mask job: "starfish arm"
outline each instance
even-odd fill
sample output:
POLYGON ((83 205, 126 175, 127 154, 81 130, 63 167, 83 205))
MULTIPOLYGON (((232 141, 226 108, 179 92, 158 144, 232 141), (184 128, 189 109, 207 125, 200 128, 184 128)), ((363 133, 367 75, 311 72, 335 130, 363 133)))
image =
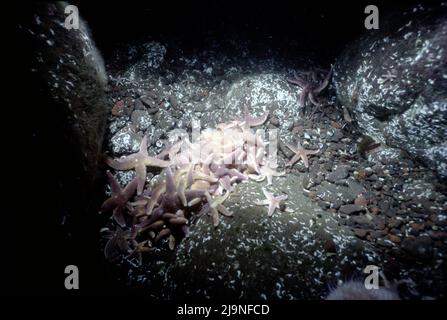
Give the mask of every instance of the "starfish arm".
POLYGON ((220 223, 219 214, 218 210, 215 208, 211 208, 211 214, 213 222, 213 226, 216 228, 219 224, 220 223))
POLYGON ((192 183, 193 185, 194 179, 193 175, 194 171, 194 164, 191 164, 188 170, 187 177, 187 182, 186 186, 187 188, 191 187, 192 183))
POLYGON ((147 144, 147 135, 145 135, 142 140, 140 144, 139 150, 139 154, 144 155, 148 155, 147 148, 148 147, 147 144))
POLYGON ((196 189, 194 190, 187 190, 185 191, 185 195, 188 200, 190 199, 199 198, 203 197, 206 193, 208 191, 200 189, 196 189))
POLYGON ((263 124, 264 124, 268 117, 269 113, 267 110, 262 116, 255 118, 251 117, 247 117, 247 120, 246 120, 249 127, 253 127, 262 125, 263 124))
POLYGON ((301 80, 297 79, 293 79, 287 78, 287 81, 292 84, 299 86, 301 88, 305 85, 301 80))
POLYGON ((118 204, 116 198, 112 197, 108 199, 101 205, 100 212, 108 212, 112 210, 117 207, 118 204))
POLYGON ((310 87, 311 86, 307 85, 303 87, 300 95, 299 104, 301 108, 305 107, 305 104, 310 91, 311 91, 310 87))
POLYGON ((121 189, 121 187, 116 179, 111 173, 111 172, 107 170, 106 175, 107 173, 108 180, 111 187, 112 194, 116 194, 120 193, 121 189))
POLYGON ((166 173, 166 190, 167 194, 171 195, 175 193, 176 191, 174 179, 170 167, 167 167, 165 171, 166 173))
POLYGON ((230 192, 233 188, 231 184, 230 176, 226 175, 222 177, 219 181, 222 185, 225 190, 230 190, 230 192))
POLYGON ((300 155, 295 154, 292 158, 286 165, 287 167, 291 167, 300 159, 300 155))
POLYGON ((104 254, 107 260, 112 258, 115 251, 115 249, 117 245, 117 238, 114 236, 108 240, 105 246, 104 250, 104 254))
POLYGON ((277 205, 273 202, 270 202, 269 204, 268 211, 268 215, 270 218, 273 214, 275 210, 277 205))
POLYGON ((138 164, 135 168, 136 173, 137 189, 137 194, 140 195, 142 194, 146 180, 146 166, 143 164, 138 164))
POLYGON ((299 149, 294 146, 290 144, 286 144, 286 147, 289 148, 292 152, 297 153, 299 152, 299 149))
POLYGON ((164 168, 168 167, 171 163, 171 161, 167 161, 156 158, 155 157, 145 156, 143 161, 146 166, 153 167, 157 167, 164 168))
POLYGON ((284 171, 280 172, 274 171, 273 176, 274 176, 278 177, 285 176, 286 172, 284 171))
POLYGON ((225 207, 221 204, 220 204, 217 206, 217 210, 222 214, 225 216, 229 217, 233 216, 233 213, 230 211, 225 207))
POLYGON ((301 156, 301 158, 303 161, 305 167, 308 168, 309 166, 308 158, 306 154, 303 153, 301 156))
POLYGON ((185 184, 183 183, 179 183, 179 185, 177 189, 177 193, 180 200, 183 206, 186 207, 187 205, 187 201, 185 193, 185 184))
POLYGON ((271 185, 273 182, 273 176, 272 174, 268 174, 267 176, 266 174, 267 180, 267 185, 271 185))
POLYGON ((135 160, 137 159, 136 154, 133 154, 126 157, 118 159, 114 159, 108 156, 106 156, 105 160, 106 164, 116 170, 124 171, 132 169, 135 167, 135 160))
POLYGON ((248 177, 253 180, 259 182, 263 181, 264 180, 266 176, 264 175, 249 174, 248 177))
POLYGON ((269 205, 270 202, 267 200, 256 200, 254 203, 257 205, 263 205, 261 206, 268 205, 269 205))
POLYGON ((113 217, 118 224, 122 227, 125 227, 126 225, 124 217, 124 211, 122 206, 117 206, 119 207, 116 207, 113 213, 113 217))
POLYGON ((135 178, 130 182, 129 182, 127 186, 124 188, 123 193, 123 194, 126 199, 130 199, 134 194, 137 188, 138 184, 138 182, 136 178, 135 178))
POLYGON ((232 177, 236 177, 241 180, 244 181, 248 180, 248 177, 247 176, 243 174, 239 171, 237 169, 233 168, 234 169, 229 170, 229 172, 232 177))
POLYGON ((317 88, 313 90, 314 92, 314 93, 318 94, 324 90, 328 85, 332 76, 333 71, 333 67, 332 65, 330 70, 323 81, 322 82, 317 88))
POLYGON ((210 213, 210 206, 207 202, 207 204, 204 204, 200 211, 199 210, 198 217, 200 217, 208 213, 209 211, 210 213))
POLYGON ((202 203, 202 199, 200 198, 193 198, 193 199, 189 201, 187 205, 188 207, 192 207, 200 203, 201 201, 202 203))
POLYGON ((150 199, 148 202, 148 206, 146 211, 146 215, 151 215, 154 208, 158 203, 158 201, 162 193, 165 192, 166 188, 166 187, 165 183, 163 183, 159 185, 154 189, 152 191, 150 199))
POLYGON ((316 150, 306 150, 306 152, 304 153, 311 155, 313 155, 319 153, 320 149, 316 150))
POLYGON ((157 242, 162 239, 167 237, 171 234, 171 230, 168 228, 164 228, 166 229, 162 229, 156 237, 154 241, 155 242, 157 242))
POLYGON ((318 102, 315 96, 313 91, 311 90, 310 89, 308 96, 310 101, 313 105, 317 107, 321 107, 323 105, 319 102, 318 102))
POLYGON ((200 172, 194 172, 193 177, 194 180, 204 180, 213 183, 218 181, 218 179, 210 175, 208 175, 199 171, 200 172))
POLYGON ((267 200, 268 200, 272 198, 272 194, 267 191, 265 190, 267 189, 262 188, 263 193, 267 200))

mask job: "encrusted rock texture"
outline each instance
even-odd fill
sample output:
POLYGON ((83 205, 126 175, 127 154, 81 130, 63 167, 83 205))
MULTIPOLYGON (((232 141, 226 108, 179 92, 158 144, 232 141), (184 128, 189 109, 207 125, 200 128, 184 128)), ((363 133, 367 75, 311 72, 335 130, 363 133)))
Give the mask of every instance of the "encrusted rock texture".
POLYGON ((418 159, 442 176, 447 177, 447 8, 445 2, 434 6, 419 5, 405 12, 397 12, 390 17, 381 17, 379 30, 367 31, 361 39, 352 44, 348 45, 337 61, 334 74, 334 81, 337 91, 337 96, 343 105, 352 112, 358 124, 366 133, 380 142, 405 150, 414 159, 418 159))

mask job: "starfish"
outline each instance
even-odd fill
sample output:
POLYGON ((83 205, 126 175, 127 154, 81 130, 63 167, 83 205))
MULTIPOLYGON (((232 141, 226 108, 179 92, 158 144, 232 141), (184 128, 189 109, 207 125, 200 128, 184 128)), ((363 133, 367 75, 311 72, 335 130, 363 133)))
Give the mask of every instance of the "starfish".
POLYGON ((291 166, 299 160, 302 159, 306 168, 310 167, 309 166, 308 159, 307 155, 312 155, 317 153, 321 150, 307 150, 302 147, 299 141, 296 147, 292 145, 288 144, 286 146, 296 154, 292 157, 292 158, 286 165, 287 167, 291 166))
POLYGON ((143 191, 144 186, 146 179, 146 167, 158 167, 162 168, 170 166, 170 161, 166 161, 153 157, 149 157, 147 150, 147 136, 144 136, 141 142, 140 147, 138 152, 122 158, 117 159, 113 159, 107 156, 106 159, 106 163, 111 167, 116 170, 126 170, 135 169, 136 173, 136 178, 138 183, 137 190, 137 194, 140 195, 143 191))
POLYGON ((285 171, 281 172, 276 171, 275 168, 271 167, 268 163, 268 165, 262 166, 260 169, 260 174, 262 178, 262 180, 258 180, 260 181, 264 180, 266 177, 267 179, 267 186, 272 184, 273 179, 274 175, 276 177, 284 176, 285 175, 285 171))
POLYGON ((228 198, 229 194, 228 190, 223 196, 212 198, 209 192, 205 192, 205 196, 206 198, 208 203, 204 205, 199 213, 199 216, 202 216, 204 214, 210 214, 213 220, 213 226, 216 227, 219 225, 219 213, 220 213, 225 216, 231 217, 234 214, 224 207, 222 203, 228 198))
POLYGON ((265 200, 259 200, 254 203, 257 205, 267 205, 268 207, 268 215, 269 217, 273 215, 273 214, 276 209, 280 209, 280 203, 288 198, 288 196, 286 195, 274 196, 274 194, 267 191, 263 188, 262 190, 266 198, 265 200))
POLYGON ((155 249, 149 245, 151 245, 151 243, 147 240, 140 242, 140 243, 133 239, 132 241, 134 248, 129 254, 127 257, 128 258, 135 256, 137 257, 138 265, 141 266, 143 261, 143 253, 150 252, 154 251, 155 249))
POLYGON ((100 212, 108 212, 113 210, 113 216, 116 221, 119 225, 123 227, 126 225, 123 213, 126 207, 127 203, 134 193, 136 189, 137 185, 137 180, 133 179, 123 190, 120 185, 113 175, 107 170, 107 174, 110 185, 111 186, 112 196, 103 203, 100 209, 100 212))
POLYGON ((119 227, 114 231, 109 231, 105 236, 105 238, 109 239, 106 244, 104 249, 104 253, 106 258, 112 260, 116 257, 117 250, 122 253, 130 253, 131 251, 128 241, 132 241, 135 237, 135 231, 133 228, 129 230, 124 230, 119 227))
POLYGON ((302 108, 305 106, 307 99, 314 105, 317 107, 321 107, 321 103, 316 100, 316 96, 322 92, 328 85, 332 74, 333 68, 332 66, 329 72, 321 83, 315 85, 313 82, 300 77, 294 71, 294 79, 286 79, 290 83, 296 85, 302 89, 300 96, 300 107, 302 108))

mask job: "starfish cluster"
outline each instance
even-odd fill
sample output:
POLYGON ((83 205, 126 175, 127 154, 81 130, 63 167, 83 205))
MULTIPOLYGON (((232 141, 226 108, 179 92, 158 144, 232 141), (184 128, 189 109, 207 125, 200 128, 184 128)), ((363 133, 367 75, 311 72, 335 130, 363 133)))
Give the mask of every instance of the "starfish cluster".
POLYGON ((294 71, 294 79, 287 79, 288 82, 299 87, 301 90, 299 102, 301 108, 304 108, 308 100, 317 108, 323 106, 323 103, 317 98, 320 93, 328 87, 332 74, 332 66, 330 70, 324 79, 319 83, 315 78, 314 72, 307 76, 306 75, 300 76, 294 71))
MULTIPOLYGON (((267 180, 270 185, 275 177, 285 175, 285 172, 277 172, 266 155, 266 142, 261 134, 252 128, 263 124, 267 120, 268 112, 257 118, 250 116, 247 109, 243 118, 220 124, 214 129, 205 129, 193 142, 184 137, 175 141, 156 157, 149 156, 147 150, 147 137, 143 138, 138 152, 125 157, 114 159, 107 156, 105 162, 114 170, 135 170, 136 176, 125 188, 121 187, 113 175, 108 171, 107 173, 112 193, 111 197, 105 201, 101 208, 102 212, 113 211, 113 217, 119 228, 114 232, 110 232, 105 254, 109 257, 114 257, 118 254, 127 254, 127 256, 137 256, 141 264, 142 252, 151 252, 159 241, 167 238, 169 246, 172 250, 180 240, 188 235, 190 223, 201 216, 209 216, 214 227, 218 227, 222 216, 230 217, 234 214, 225 207, 224 203, 231 195, 236 184, 251 179, 258 181, 267 180), (146 168, 154 168, 163 169, 157 182, 152 181, 146 186, 146 168)), ((287 196, 276 196, 264 190, 267 199, 256 204, 269 206, 268 212, 269 217, 287 196)))

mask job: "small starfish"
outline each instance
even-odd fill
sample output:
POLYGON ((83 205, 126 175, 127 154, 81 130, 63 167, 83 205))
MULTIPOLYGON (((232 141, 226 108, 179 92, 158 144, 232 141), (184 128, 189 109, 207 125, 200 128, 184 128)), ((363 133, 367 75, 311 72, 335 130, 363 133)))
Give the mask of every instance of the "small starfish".
POLYGON ((210 214, 213 220, 213 226, 216 227, 219 225, 219 213, 220 213, 225 216, 231 217, 234 214, 224 207, 222 203, 228 198, 229 194, 228 190, 223 196, 212 198, 209 192, 205 192, 205 196, 207 200, 208 204, 207 202, 202 208, 199 213, 199 216, 202 216, 204 214, 210 214))
POLYGON ((149 156, 147 150, 147 136, 144 136, 141 142, 139 152, 129 155, 129 156, 117 159, 113 159, 107 156, 106 161, 107 164, 114 169, 119 170, 126 170, 135 169, 136 173, 136 178, 138 182, 137 190, 137 194, 140 195, 143 191, 144 186, 146 179, 146 166, 155 167, 160 167, 162 168, 170 166, 170 161, 166 161, 149 156))
POLYGON ((135 192, 137 185, 137 180, 133 179, 123 190, 120 185, 113 175, 107 170, 107 174, 110 185, 111 186, 112 196, 103 203, 100 209, 100 212, 108 212, 113 210, 113 216, 115 220, 119 225, 123 227, 126 225, 123 213, 128 201, 132 197, 135 192))
POLYGON ((316 154, 321 150, 307 150, 302 147, 299 141, 296 147, 292 145, 288 144, 286 146, 296 154, 292 157, 292 158, 286 165, 287 167, 292 166, 299 160, 302 159, 306 168, 309 168, 308 157, 306 156, 316 154))
POLYGON ((378 81, 379 84, 383 84, 389 81, 390 82, 397 78, 397 75, 392 72, 393 71, 388 70, 386 74, 381 75, 381 76, 378 81))
POLYGON ((278 177, 283 176, 285 175, 285 171, 281 172, 276 171, 274 167, 273 169, 269 164, 266 165, 261 167, 260 172, 261 177, 263 177, 261 181, 267 178, 267 186, 272 184, 273 178, 274 177, 278 177))
POLYGON ((276 209, 280 209, 280 203, 288 198, 288 196, 286 195, 274 196, 274 194, 267 191, 263 188, 262 190, 266 198, 265 200, 259 200, 254 203, 257 205, 267 205, 268 207, 268 215, 269 217, 273 215, 273 214, 276 209))
POLYGON ((124 230, 119 227, 114 231, 109 231, 105 236, 105 238, 109 239, 104 248, 104 252, 106 259, 112 260, 117 257, 117 251, 121 253, 130 253, 131 251, 128 241, 132 241, 135 237, 135 229, 133 228, 129 230, 124 230))
POLYGON ((143 261, 143 253, 151 252, 155 250, 154 248, 150 246, 151 244, 148 240, 140 242, 140 243, 135 240, 132 240, 132 241, 134 248, 129 254, 127 257, 128 258, 135 256, 137 257, 138 265, 141 266, 143 261))

